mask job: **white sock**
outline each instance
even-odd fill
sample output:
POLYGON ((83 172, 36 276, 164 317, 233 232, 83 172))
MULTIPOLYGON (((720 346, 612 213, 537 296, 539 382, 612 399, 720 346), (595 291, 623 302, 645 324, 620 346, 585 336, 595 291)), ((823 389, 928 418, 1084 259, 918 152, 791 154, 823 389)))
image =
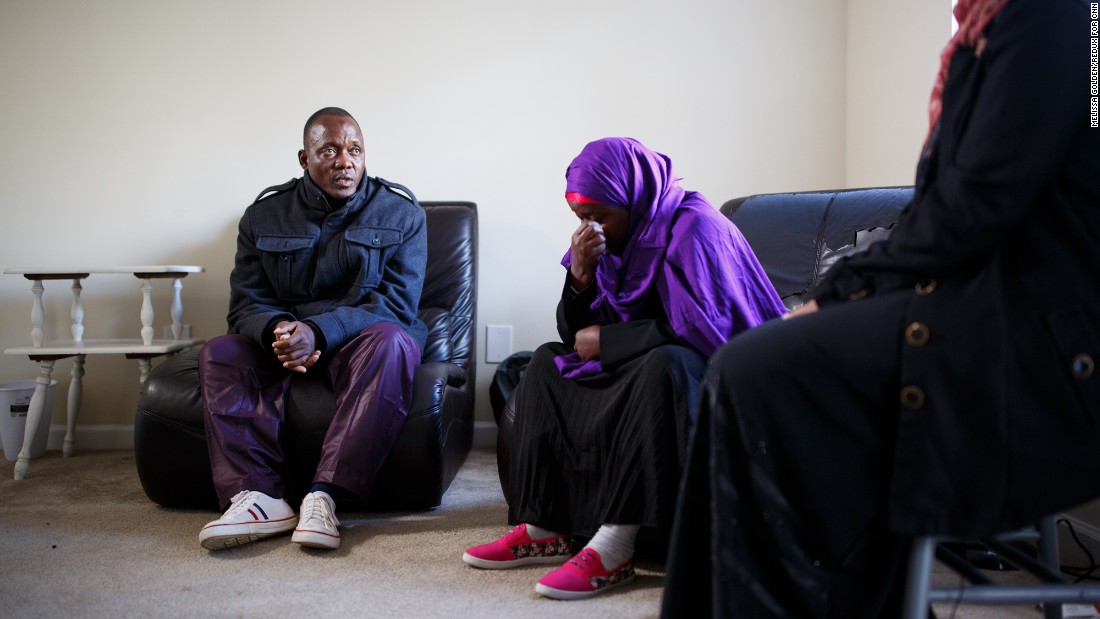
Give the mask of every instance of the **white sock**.
POLYGON ((548 538, 557 537, 559 533, 535 526, 525 522, 525 528, 527 533, 533 541, 543 540, 548 538))
POLYGON ((634 556, 635 539, 640 528, 640 525, 625 525, 603 524, 586 547, 595 550, 599 555, 604 568, 609 571, 620 566, 634 556))

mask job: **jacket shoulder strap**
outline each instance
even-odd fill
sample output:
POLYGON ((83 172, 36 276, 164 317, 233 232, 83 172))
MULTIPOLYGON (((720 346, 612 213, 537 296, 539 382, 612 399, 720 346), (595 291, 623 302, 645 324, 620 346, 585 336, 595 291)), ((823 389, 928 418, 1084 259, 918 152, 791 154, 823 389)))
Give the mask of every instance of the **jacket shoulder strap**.
POLYGON ((285 192, 294 188, 300 180, 295 178, 283 184, 269 187, 260 192, 254 200, 254 203, 272 195, 274 195, 285 192))
POLYGON ((380 177, 375 177, 378 182, 391 191, 393 191, 402 195, 417 205, 419 204, 415 196, 411 190, 400 184, 388 181, 380 177))

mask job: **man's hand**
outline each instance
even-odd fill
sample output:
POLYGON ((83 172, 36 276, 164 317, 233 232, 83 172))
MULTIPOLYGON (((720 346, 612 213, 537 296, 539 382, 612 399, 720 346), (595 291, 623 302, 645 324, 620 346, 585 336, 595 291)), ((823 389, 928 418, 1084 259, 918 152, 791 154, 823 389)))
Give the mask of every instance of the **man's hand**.
POLYGON ((296 321, 292 322, 284 321, 277 324, 274 330, 275 340, 273 344, 273 352, 285 368, 293 372, 304 373, 311 367, 317 363, 321 353, 316 347, 315 334, 307 324, 296 321))
POLYGON ((819 307, 816 300, 812 299, 801 306, 781 316, 784 320, 811 313, 818 311, 819 307))
POLYGON ((578 331, 575 336, 574 349, 584 361, 600 358, 600 337, 601 325, 595 324, 578 331))
POLYGON ((603 254, 606 249, 606 241, 602 228, 598 223, 586 220, 581 222, 580 226, 573 232, 571 239, 571 262, 569 272, 572 279, 571 283, 577 291, 585 290, 594 281, 596 268, 599 256, 603 254))

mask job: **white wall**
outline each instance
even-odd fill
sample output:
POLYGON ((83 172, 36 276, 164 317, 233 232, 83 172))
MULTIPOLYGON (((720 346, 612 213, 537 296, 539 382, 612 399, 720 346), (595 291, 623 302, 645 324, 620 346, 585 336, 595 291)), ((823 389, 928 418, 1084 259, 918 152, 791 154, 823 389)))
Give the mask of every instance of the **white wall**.
MULTIPOLYGON (((481 219, 479 329, 482 353, 485 324, 514 324, 514 350, 529 349, 556 337, 552 318, 563 270, 557 265, 575 223, 562 198, 564 167, 588 139, 629 134, 672 157, 687 187, 701 191, 715 202, 757 192, 910 182, 934 60, 926 19, 908 20, 900 0, 686 0, 673 4, 642 0, 519 2, 513 0, 333 2, 322 8, 289 1, 192 2, 44 0, 0 3, 0 209, 0 267, 176 263, 205 265, 207 272, 184 280, 185 319, 200 338, 223 332, 236 220, 260 189, 300 174, 295 158, 302 122, 319 106, 340 105, 358 117, 368 144, 368 172, 409 185, 421 199, 463 199, 478 202, 481 219), (878 85, 861 77, 865 71, 888 80, 878 85)), ((135 362, 106 357, 88 361, 81 426, 131 424, 137 395, 135 362)), ((85 282, 87 338, 137 335, 137 280, 100 275, 85 282)), ((0 275, 0 347, 29 342, 29 282, 0 275)), ((47 285, 48 329, 62 336, 68 332, 68 286, 58 281, 47 285)), ((32 377, 36 371, 26 358, 2 357, 0 381, 32 377)), ((478 419, 490 420, 487 387, 494 365, 479 364, 478 419)), ((65 390, 71 363, 65 359, 54 374, 65 390)), ((58 397, 54 424, 61 423, 64 397, 58 397)))
POLYGON ((939 55, 951 34, 951 0, 848 0, 847 35, 846 179, 848 187, 913 184, 917 160, 928 131, 928 102, 934 79, 940 65, 939 55))

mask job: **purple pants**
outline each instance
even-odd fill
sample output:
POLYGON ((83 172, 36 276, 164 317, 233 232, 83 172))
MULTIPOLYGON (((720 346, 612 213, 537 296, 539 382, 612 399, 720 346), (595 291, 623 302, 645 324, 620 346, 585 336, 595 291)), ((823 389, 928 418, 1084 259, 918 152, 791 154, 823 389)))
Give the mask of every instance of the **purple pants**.
MULTIPOLYGON (((279 438, 285 415, 285 399, 293 373, 282 367, 273 353, 243 335, 233 334, 214 337, 201 348, 199 374, 206 418, 205 428, 214 484, 221 505, 225 505, 241 490, 255 490, 280 499, 284 494, 282 474, 283 452, 279 438)), ((364 330, 335 353, 330 350, 310 372, 325 371, 335 394, 335 416, 325 435, 320 461, 312 481, 331 483, 364 498, 368 496, 377 473, 404 425, 411 404, 413 372, 422 359, 418 344, 403 330, 393 323, 378 323, 364 330)))

